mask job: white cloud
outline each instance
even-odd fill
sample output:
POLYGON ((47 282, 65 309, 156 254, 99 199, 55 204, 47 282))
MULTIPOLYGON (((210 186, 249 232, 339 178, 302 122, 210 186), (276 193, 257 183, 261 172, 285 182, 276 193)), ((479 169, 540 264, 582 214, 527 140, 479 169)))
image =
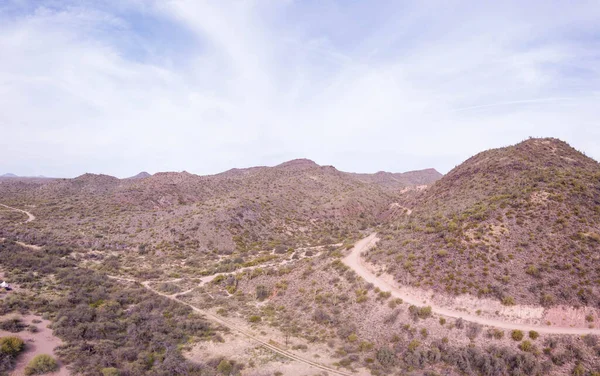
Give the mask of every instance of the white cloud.
POLYGON ((168 2, 132 1, 97 4, 90 2, 68 6, 48 3, 43 7, 21 2, 16 9, 0 8, 0 172, 70 176, 89 171, 126 176, 141 170, 188 170, 199 173, 214 173, 231 167, 278 163, 292 157, 306 157, 347 170, 374 171, 384 169, 397 171, 429 167, 445 171, 479 150, 517 142, 529 136, 559 136, 599 160, 598 123, 600 113, 599 42, 590 36, 599 31, 600 10, 593 3, 565 8, 543 3, 480 5, 468 8, 432 2, 401 5, 383 0, 358 9, 343 2, 325 1, 310 9, 306 2, 173 0, 168 2), (148 32, 172 36, 159 44, 148 32))

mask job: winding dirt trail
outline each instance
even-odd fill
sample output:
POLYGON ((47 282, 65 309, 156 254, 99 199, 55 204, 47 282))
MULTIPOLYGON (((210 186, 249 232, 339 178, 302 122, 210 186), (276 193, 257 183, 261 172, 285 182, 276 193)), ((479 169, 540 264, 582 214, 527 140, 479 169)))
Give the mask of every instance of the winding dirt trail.
POLYGON ((357 376, 357 374, 342 371, 332 368, 326 366, 307 359, 300 356, 287 350, 282 349, 270 343, 260 339, 248 332, 246 328, 242 328, 212 313, 194 306, 191 304, 181 300, 177 297, 183 293, 167 294, 154 289, 149 285, 156 281, 150 281, 140 282, 133 279, 112 276, 108 276, 109 278, 122 281, 131 282, 137 282, 150 291, 156 294, 185 305, 189 307, 195 312, 204 316, 210 320, 241 334, 265 348, 290 359, 303 363, 310 367, 316 368, 336 375, 349 376, 357 376))
POLYGON ((28 218, 25 222, 22 223, 28 223, 33 221, 37 218, 34 215, 27 211, 20 209, 8 206, 9 205, 0 204, 0 206, 4 207, 11 210, 20 212, 25 214, 29 217, 28 218))
MULTIPOLYGON (((415 296, 407 293, 402 287, 388 282, 377 276, 366 266, 361 257, 362 253, 373 247, 378 242, 377 234, 374 233, 357 242, 352 250, 342 261, 366 281, 371 283, 376 287, 382 290, 390 291, 393 296, 402 299, 405 303, 421 306, 423 305, 422 299, 415 298, 415 296)), ((551 334, 559 334, 578 335, 595 334, 600 335, 600 329, 573 328, 567 327, 528 325, 481 317, 439 306, 428 304, 434 313, 444 316, 454 318, 461 318, 466 321, 488 326, 511 330, 518 330, 527 331, 534 330, 540 333, 551 334)))

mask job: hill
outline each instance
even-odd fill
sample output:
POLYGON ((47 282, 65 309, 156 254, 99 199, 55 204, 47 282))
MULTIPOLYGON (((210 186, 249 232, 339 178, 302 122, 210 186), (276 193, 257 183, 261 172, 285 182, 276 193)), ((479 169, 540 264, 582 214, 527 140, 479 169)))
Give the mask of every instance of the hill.
POLYGON ((394 173, 382 171, 372 174, 365 174, 349 173, 354 177, 362 181, 392 188, 400 188, 410 186, 414 186, 429 185, 440 179, 443 175, 434 169, 424 169, 426 170, 411 171, 403 173, 394 173))
POLYGON ((141 179, 146 178, 151 176, 152 175, 147 172, 144 171, 139 173, 134 176, 127 178, 128 179, 141 179))
POLYGON ((16 175, 11 173, 7 173, 0 176, 0 177, 5 178, 15 178, 19 176, 16 175))
POLYGON ((454 169, 428 189, 409 198, 402 204, 413 209, 412 215, 400 216, 386 226, 377 251, 371 253, 370 260, 386 267, 401 283, 453 294, 468 294, 499 299, 506 305, 530 303, 548 306, 557 304, 598 305, 600 300, 598 260, 600 247, 600 168, 598 163, 558 139, 530 139, 514 146, 486 151, 476 155, 454 169))
POLYGON ((320 166, 310 160, 294 160, 272 167, 260 167, 230 170, 217 175, 200 176, 185 172, 163 172, 141 179, 119 179, 107 175, 85 174, 73 179, 56 179, 44 184, 0 184, 0 192, 4 200, 16 207, 35 205, 34 213, 38 219, 25 228, 14 222, 2 223, 0 236, 24 239, 36 244, 48 243, 95 249, 131 250, 164 256, 168 259, 200 258, 203 265, 207 256, 237 253, 250 260, 278 246, 284 248, 340 242, 357 235, 360 230, 376 225, 390 204, 399 200, 405 183, 397 182, 395 187, 373 181, 369 182, 329 166, 320 166))

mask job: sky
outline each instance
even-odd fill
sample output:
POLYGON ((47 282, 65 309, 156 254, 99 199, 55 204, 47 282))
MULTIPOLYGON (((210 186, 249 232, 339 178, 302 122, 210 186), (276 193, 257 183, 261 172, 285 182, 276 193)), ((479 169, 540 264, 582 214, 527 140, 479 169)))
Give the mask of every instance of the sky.
POLYGON ((351 172, 406 171, 434 167, 443 174, 481 150, 515 144, 529 137, 559 137, 598 161, 600 157, 600 1, 533 1, 263 0, 1 0, 0 5, 0 174, 11 172, 23 176, 74 177, 87 172, 126 177, 142 171, 186 171, 206 175, 237 167, 277 164, 295 158, 307 158, 351 172))

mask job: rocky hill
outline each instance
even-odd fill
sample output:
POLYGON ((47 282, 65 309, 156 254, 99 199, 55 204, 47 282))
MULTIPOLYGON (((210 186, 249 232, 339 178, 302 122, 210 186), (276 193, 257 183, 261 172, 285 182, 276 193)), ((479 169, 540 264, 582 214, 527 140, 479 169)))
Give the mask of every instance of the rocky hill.
POLYGON ((134 176, 127 178, 130 179, 143 179, 151 176, 152 175, 147 172, 144 171, 139 173, 134 176))
POLYGON ((352 173, 350 174, 359 180, 384 186, 394 188, 413 186, 429 185, 440 179, 443 175, 434 169, 424 169, 426 170, 411 171, 403 173, 394 173, 382 171, 372 174, 358 174, 352 173))
POLYGON ((517 303, 595 305, 600 304, 600 271, 597 267, 600 256, 600 165, 558 139, 530 139, 514 146, 482 152, 464 162, 430 187, 402 203, 413 210, 412 214, 396 217, 381 234, 383 239, 377 251, 370 254, 371 261, 384 265, 401 283, 453 294, 465 293, 500 299, 506 306, 517 303))
POLYGON ((362 229, 376 225, 382 212, 399 199, 403 188, 411 184, 397 181, 394 185, 379 182, 375 179, 361 179, 330 166, 320 166, 309 160, 304 159, 290 161, 274 167, 259 167, 232 170, 211 176, 200 176, 185 172, 164 172, 137 179, 118 179, 108 175, 85 174, 74 179, 56 179, 43 184, 28 184, 24 182, 17 186, 8 182, 0 183, 0 192, 3 200, 15 206, 33 205, 37 220, 25 228, 16 223, 3 223, 0 236, 19 237, 37 244, 48 242, 72 245, 86 248, 135 249, 155 250, 164 254, 190 254, 209 251, 222 252, 258 252, 278 245, 291 246, 341 241, 362 229))

